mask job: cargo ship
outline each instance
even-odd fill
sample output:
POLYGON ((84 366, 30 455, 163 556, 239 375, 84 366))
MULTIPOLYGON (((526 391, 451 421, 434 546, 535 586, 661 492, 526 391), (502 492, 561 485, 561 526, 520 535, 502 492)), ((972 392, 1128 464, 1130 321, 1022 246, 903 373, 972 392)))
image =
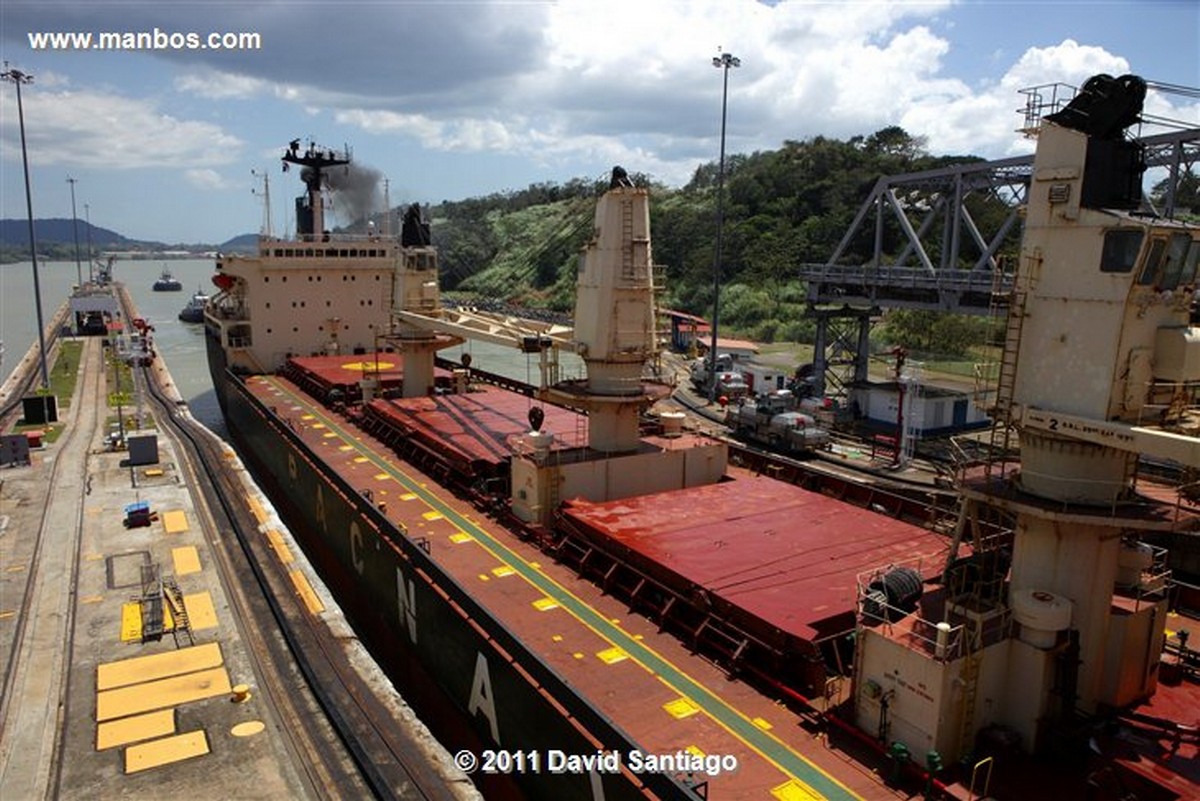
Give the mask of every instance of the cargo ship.
MULTIPOLYGON (((1161 555, 1135 532, 1194 529, 1194 507, 1178 498, 1157 504, 1134 479, 1137 448, 1171 442, 1165 457, 1195 467, 1195 432, 1145 435, 1144 415, 1170 398, 1170 425, 1186 425, 1200 339, 1187 320, 1199 249, 1197 229, 1130 213, 1137 149, 1123 138, 1128 113, 1116 130, 1086 131, 1069 116, 1043 124, 1020 287, 1010 305, 1004 431, 1018 431, 1028 467, 993 461, 962 466, 960 527, 951 537, 735 466, 724 441, 685 430, 672 412, 647 425, 645 411, 672 391, 649 371, 659 348, 647 190, 633 186, 618 167, 597 205, 592 236, 582 247, 572 327, 442 305, 430 229, 415 204, 404 213, 399 235, 329 233, 325 226, 325 175, 351 162, 349 153, 292 142, 281 157, 303 180, 295 239, 260 238, 257 255, 221 257, 205 316, 208 357, 218 398, 236 444, 377 660, 447 748, 468 754, 463 764, 490 798, 895 798, 914 782, 947 797, 983 796, 980 766, 1002 765, 990 787, 1030 796, 1028 782, 1049 781, 1063 798, 1081 797, 1097 774, 1147 777, 1125 750, 1097 768, 1038 760, 1067 728, 1073 741, 1100 718, 1118 730, 1108 707, 1154 701, 1160 654, 1179 662, 1180 692, 1192 689, 1186 637, 1164 647, 1167 612, 1161 555), (1074 342, 1072 334, 1038 328, 1034 318, 1071 326, 1092 325, 1087 315, 1033 314, 1038 303, 1091 303, 1099 285, 1111 309, 1107 338, 1141 369, 1137 385, 1116 366, 1110 407, 1096 412, 1062 384, 1065 408, 1027 394, 1051 383, 1033 368, 1042 337, 1074 342), (541 378, 534 386, 492 380, 467 358, 452 364, 436 354, 465 340, 492 341, 524 354, 541 378), (1027 275, 1037 268, 1079 287, 1074 295, 1027 275), (586 374, 563 378, 561 352, 579 354, 586 374), (1099 495, 1074 496, 1100 463, 1099 495), (1070 549, 1060 544, 1076 524, 1087 530, 1070 549)), ((1176 739, 1174 754, 1195 761, 1195 736, 1156 707, 1152 732, 1176 739)), ((1098 110, 1128 97, 1106 89, 1098 110)), ((1172 781, 1197 784, 1160 759, 1172 781)))

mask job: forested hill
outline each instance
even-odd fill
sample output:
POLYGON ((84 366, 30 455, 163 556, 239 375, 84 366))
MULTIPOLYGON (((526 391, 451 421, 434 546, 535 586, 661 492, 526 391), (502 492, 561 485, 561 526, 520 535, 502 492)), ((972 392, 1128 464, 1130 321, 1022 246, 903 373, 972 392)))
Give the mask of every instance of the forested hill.
MULTIPOLYGON (((786 141, 779 150, 727 157, 721 317, 732 331, 765 341, 806 339, 811 325, 803 320, 803 287, 795 278, 795 264, 827 261, 878 177, 979 160, 971 157, 934 157, 925 152, 922 140, 892 126, 871 135, 842 141, 820 137, 804 141, 786 141)), ((607 182, 577 180, 564 185, 538 184, 518 192, 446 203, 433 209, 433 236, 440 249, 444 288, 523 305, 570 310, 579 249, 590 235, 596 196, 607 187, 607 182)), ((663 304, 707 317, 711 311, 715 241, 717 162, 700 166, 686 186, 677 190, 650 184, 653 260, 665 268, 667 283, 663 304)), ((625 164, 637 186, 649 185, 635 164, 625 164)), ((863 241, 858 254, 865 260, 872 243, 863 241)))
MULTIPOLYGON (((895 126, 844 141, 824 138, 785 142, 779 150, 727 157, 721 319, 728 332, 764 341, 811 341, 812 323, 805 318, 804 287, 795 277, 797 264, 827 262, 878 178, 980 160, 971 156, 934 156, 925 151, 924 141, 895 126)), ((607 176, 603 181, 578 179, 565 184, 537 184, 516 192, 441 204, 433 209, 433 239, 440 249, 443 288, 523 306, 570 311, 579 249, 589 238, 596 198, 608 186, 607 176)), ((711 313, 716 225, 717 162, 702 165, 683 189, 671 189, 651 184, 634 163, 624 165, 637 186, 649 186, 654 263, 665 266, 666 287, 662 305, 708 317, 711 313)), ((970 338, 974 322, 935 313, 909 312, 888 315, 893 335, 902 328, 909 332, 895 340, 919 350, 959 349, 970 338)), ((1011 209, 1001 197, 976 195, 967 200, 973 219, 994 231, 1011 209)), ((1177 190, 1177 205, 1200 210, 1200 180, 1190 172, 1177 190)), ((852 247, 844 262, 866 264, 872 252, 872 225, 852 247)), ((893 221, 884 230, 884 250, 897 254, 905 242, 893 221)), ((1015 230, 1003 252, 1011 264, 1020 244, 1015 230)), ((935 260, 938 231, 926 236, 935 260)), ((1166 184, 1160 184, 1150 195, 1162 194, 1166 184)))

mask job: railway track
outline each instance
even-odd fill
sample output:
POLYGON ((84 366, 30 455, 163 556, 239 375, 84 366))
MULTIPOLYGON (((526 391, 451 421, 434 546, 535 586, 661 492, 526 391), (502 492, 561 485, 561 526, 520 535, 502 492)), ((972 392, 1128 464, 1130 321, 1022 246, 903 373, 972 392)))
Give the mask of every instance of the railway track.
POLYGON ((3 692, 0 696, 0 784, 12 798, 28 798, 46 794, 56 797, 62 762, 63 739, 59 735, 70 701, 70 660, 74 650, 78 576, 84 532, 84 504, 89 452, 104 424, 105 396, 100 341, 90 340, 85 348, 84 382, 79 395, 81 402, 71 412, 73 420, 58 443, 42 496, 40 522, 32 543, 23 544, 28 554, 24 590, 12 626, 13 633, 3 678, 3 692), (56 711, 52 717, 27 704, 13 704, 14 698, 32 698, 41 698, 56 711))

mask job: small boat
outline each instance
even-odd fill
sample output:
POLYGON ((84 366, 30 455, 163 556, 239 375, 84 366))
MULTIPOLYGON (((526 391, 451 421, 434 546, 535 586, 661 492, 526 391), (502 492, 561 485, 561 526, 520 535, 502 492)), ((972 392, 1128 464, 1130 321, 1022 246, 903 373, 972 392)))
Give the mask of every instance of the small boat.
POLYGON ((204 320, 204 310, 209 296, 205 294, 202 288, 198 288, 184 308, 178 315, 178 319, 187 323, 202 323, 204 320))
POLYGON ((178 291, 182 290, 182 283, 176 279, 168 268, 164 266, 161 275, 155 282, 153 286, 153 291, 178 291))

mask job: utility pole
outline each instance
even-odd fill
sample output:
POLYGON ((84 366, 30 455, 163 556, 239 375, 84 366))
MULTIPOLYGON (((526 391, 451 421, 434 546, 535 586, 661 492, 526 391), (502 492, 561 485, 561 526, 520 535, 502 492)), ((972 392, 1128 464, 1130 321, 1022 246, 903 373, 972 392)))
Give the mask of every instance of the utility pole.
POLYGON ((709 396, 710 402, 716 403, 719 389, 719 382, 717 378, 717 352, 720 290, 722 265, 724 210, 724 173, 728 84, 729 70, 740 66, 740 59, 729 53, 722 53, 712 58, 713 67, 723 69, 723 84, 719 165, 718 174, 716 243, 713 276, 714 289, 711 343, 709 358, 710 389, 709 396))
POLYGON ((24 174, 24 180, 27 208, 30 249, 30 255, 32 264, 40 356, 40 367, 43 389, 49 389, 49 381, 44 326, 40 292, 39 273, 37 260, 30 178, 21 90, 21 85, 32 83, 33 76, 8 66, 7 60, 4 64, 5 69, 0 75, 0 79, 15 84, 17 100, 24 174))
POLYGON ((70 184, 71 190, 72 212, 74 243, 75 254, 77 265, 77 285, 82 286, 82 279, 81 260, 78 230, 78 221, 76 208, 75 187, 77 180, 72 177, 68 177, 66 181, 70 184))

